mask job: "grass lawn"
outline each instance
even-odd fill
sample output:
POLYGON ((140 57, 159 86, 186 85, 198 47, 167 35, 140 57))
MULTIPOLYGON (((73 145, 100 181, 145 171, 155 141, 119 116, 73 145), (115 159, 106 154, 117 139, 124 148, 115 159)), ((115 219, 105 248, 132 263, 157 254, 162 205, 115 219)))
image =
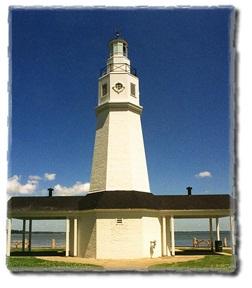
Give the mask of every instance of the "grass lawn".
POLYGON ((28 256, 24 257, 21 256, 17 257, 11 256, 7 258, 7 265, 8 269, 14 272, 31 271, 53 271, 51 272, 58 271, 102 271, 103 267, 102 266, 87 264, 74 263, 70 263, 55 261, 49 261, 40 259, 33 257, 28 256))
POLYGON ((207 255, 202 259, 191 261, 176 263, 166 264, 161 264, 150 266, 149 269, 151 271, 161 271, 165 270, 174 271, 193 271, 197 272, 197 271, 201 272, 213 271, 230 273, 235 271, 235 258, 231 256, 223 255, 207 255))

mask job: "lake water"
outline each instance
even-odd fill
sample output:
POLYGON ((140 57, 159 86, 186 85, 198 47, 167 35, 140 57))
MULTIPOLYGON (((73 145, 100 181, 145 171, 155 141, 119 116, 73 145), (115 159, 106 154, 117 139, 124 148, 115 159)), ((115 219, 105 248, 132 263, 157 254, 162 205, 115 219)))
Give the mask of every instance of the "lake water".
MULTIPOLYGON (((55 239, 57 247, 64 247, 65 245, 65 233, 63 232, 58 232, 48 233, 39 232, 35 233, 32 233, 32 247, 51 247, 51 243, 52 239, 55 239)), ((17 233, 13 233, 12 236, 12 246, 14 246, 16 241, 22 241, 22 234, 17 233)), ((28 233, 26 233, 26 238, 28 241, 28 233)))
MULTIPOLYGON (((51 243, 52 239, 55 239, 57 247, 64 247, 65 245, 65 233, 63 232, 45 233, 41 232, 37 233, 32 233, 32 247, 51 247, 51 243)), ((188 231, 184 232, 179 231, 175 232, 175 240, 176 246, 192 246, 192 241, 194 237, 201 240, 208 240, 209 238, 209 232, 207 231, 192 231, 188 232, 188 231)), ((222 242, 226 236, 227 239, 227 244, 230 245, 230 232, 228 231, 221 231, 220 235, 221 237, 222 242)), ((12 245, 14 246, 16 241, 22 241, 22 234, 13 233, 12 236, 12 245)), ((213 231, 213 240, 217 240, 215 238, 215 234, 213 231)), ((28 232, 26 235, 26 239, 28 239, 28 232)))
MULTIPOLYGON (((196 238, 202 240, 208 240, 210 239, 208 231, 196 231, 184 232, 179 231, 175 232, 175 240, 176 246, 192 246, 192 242, 193 238, 196 238)), ((223 242, 225 237, 227 240, 227 244, 230 245, 230 232, 228 231, 221 231, 220 233, 220 237, 223 242)), ((216 233, 213 232, 213 241, 217 240, 216 239, 216 233)))

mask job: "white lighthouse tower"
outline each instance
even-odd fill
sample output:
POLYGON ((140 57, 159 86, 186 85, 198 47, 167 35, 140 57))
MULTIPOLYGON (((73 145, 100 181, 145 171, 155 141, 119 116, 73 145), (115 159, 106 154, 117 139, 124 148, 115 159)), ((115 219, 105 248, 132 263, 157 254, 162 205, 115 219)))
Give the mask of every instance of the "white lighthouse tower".
POLYGON ((101 73, 98 86, 98 105, 96 109, 97 123, 91 177, 90 192, 121 190, 132 190, 146 192, 150 192, 144 145, 140 116, 142 111, 139 101, 139 81, 135 71, 131 66, 128 57, 128 43, 117 34, 115 39, 109 41, 109 56, 106 67, 101 73))

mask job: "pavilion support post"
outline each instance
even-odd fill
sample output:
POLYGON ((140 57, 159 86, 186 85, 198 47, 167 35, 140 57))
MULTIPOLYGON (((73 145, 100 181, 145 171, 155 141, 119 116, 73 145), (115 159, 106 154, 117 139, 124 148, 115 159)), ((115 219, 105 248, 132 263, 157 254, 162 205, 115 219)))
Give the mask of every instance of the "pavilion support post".
POLYGON ((6 251, 6 255, 9 256, 10 256, 11 248, 11 237, 12 223, 12 219, 10 218, 8 218, 7 223, 7 240, 6 251))
POLYGON ((175 236, 174 221, 174 217, 172 216, 170 217, 170 221, 171 237, 171 255, 174 256, 175 256, 175 236))
POLYGON ((26 221, 27 220, 23 219, 23 223, 22 236, 22 252, 26 251, 25 250, 25 239, 26 225, 26 221))
POLYGON ((220 227, 219 218, 216 218, 216 240, 220 241, 218 240, 220 240, 220 227))
POLYGON ((69 255, 69 245, 70 229, 70 219, 67 218, 66 221, 66 233, 65 237, 66 235, 66 239, 65 243, 66 242, 65 246, 66 246, 65 256, 68 257, 69 255))
POLYGON ((235 233, 234 229, 235 231, 234 222, 234 216, 230 216, 230 227, 231 245, 232 253, 234 256, 235 252, 235 233))
POLYGON ((162 216, 162 256, 167 256, 167 246, 166 231, 166 217, 164 216, 162 216))
POLYGON ((74 220, 74 249, 73 256, 76 257, 78 253, 77 247, 78 243, 78 237, 77 239, 78 233, 77 235, 78 231, 77 233, 78 229, 78 220, 76 217, 74 220))
POLYGON ((171 239, 170 235, 171 237, 170 232, 170 217, 166 217, 166 242, 167 256, 171 256, 170 247, 171 239))
POLYGON ((29 219, 29 234, 28 247, 28 251, 31 252, 32 240, 32 219, 29 219))
POLYGON ((211 250, 213 253, 213 231, 212 218, 209 218, 209 230, 210 244, 211 250))

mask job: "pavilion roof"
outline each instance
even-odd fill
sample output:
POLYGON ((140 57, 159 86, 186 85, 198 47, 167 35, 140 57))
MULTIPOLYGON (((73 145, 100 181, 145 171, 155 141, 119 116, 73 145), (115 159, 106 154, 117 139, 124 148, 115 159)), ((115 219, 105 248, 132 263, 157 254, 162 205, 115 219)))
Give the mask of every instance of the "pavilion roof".
POLYGON ((140 209, 163 210, 179 210, 183 211, 192 210, 231 209, 233 206, 233 199, 230 195, 226 194, 198 195, 155 195, 151 193, 135 191, 100 191, 102 192, 89 193, 84 196, 54 196, 50 197, 46 196, 20 197, 12 197, 8 202, 8 214, 15 216, 15 214, 21 215, 38 211, 46 213, 61 211, 80 211, 98 209, 140 209))

